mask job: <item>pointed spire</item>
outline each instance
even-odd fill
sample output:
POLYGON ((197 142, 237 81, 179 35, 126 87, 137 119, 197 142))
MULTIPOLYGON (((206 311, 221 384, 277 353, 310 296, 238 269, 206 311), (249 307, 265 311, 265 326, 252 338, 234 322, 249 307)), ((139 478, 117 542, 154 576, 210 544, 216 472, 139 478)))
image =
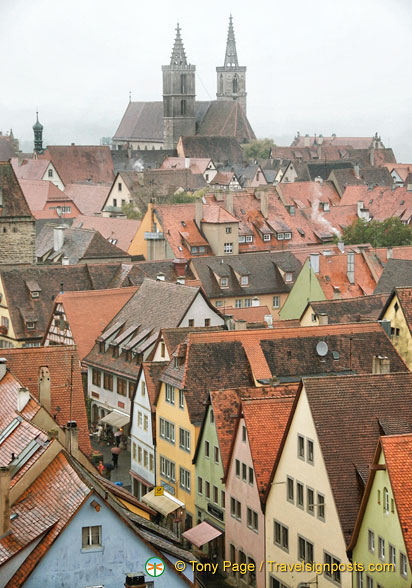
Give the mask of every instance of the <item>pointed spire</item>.
POLYGON ((187 61, 182 39, 181 36, 179 23, 177 23, 175 40, 171 58, 171 65, 187 65, 187 61))
POLYGON ((229 22, 229 27, 228 31, 227 44, 225 58, 224 67, 238 67, 238 61, 236 47, 235 37, 233 25, 233 20, 232 15, 230 15, 229 22))

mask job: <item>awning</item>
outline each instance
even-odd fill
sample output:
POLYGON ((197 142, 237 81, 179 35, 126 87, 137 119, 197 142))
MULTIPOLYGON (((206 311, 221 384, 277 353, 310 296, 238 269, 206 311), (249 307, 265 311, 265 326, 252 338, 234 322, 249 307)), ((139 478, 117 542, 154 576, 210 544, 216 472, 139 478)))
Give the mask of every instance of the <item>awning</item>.
POLYGON ((148 493, 143 496, 141 500, 146 504, 164 516, 166 516, 179 508, 184 508, 185 504, 167 492, 165 491, 162 496, 155 496, 155 488, 148 493))
POLYGON ((101 419, 101 422, 120 428, 127 424, 130 420, 129 416, 122 413, 114 410, 101 419))
POLYGON ((223 533, 205 521, 188 530, 181 535, 187 540, 194 545, 199 548, 208 543, 222 534, 223 533))

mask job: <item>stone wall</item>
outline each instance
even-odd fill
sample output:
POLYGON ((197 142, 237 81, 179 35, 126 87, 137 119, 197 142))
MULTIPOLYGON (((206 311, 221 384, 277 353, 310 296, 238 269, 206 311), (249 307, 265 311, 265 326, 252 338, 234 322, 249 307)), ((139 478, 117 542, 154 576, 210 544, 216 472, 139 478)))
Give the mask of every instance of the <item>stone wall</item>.
POLYGON ((35 253, 35 222, 33 218, 28 217, 12 218, 0 218, 0 264, 31 264, 36 262, 35 253))

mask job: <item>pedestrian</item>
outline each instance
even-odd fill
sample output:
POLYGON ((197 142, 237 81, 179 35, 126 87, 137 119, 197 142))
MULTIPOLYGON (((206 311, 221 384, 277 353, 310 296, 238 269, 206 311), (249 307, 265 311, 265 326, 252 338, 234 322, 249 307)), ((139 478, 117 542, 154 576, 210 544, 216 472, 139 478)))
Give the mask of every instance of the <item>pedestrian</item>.
POLYGON ((123 433, 122 429, 120 429, 114 434, 116 445, 116 447, 119 447, 120 443, 123 433))
POLYGON ((98 470, 101 476, 103 473, 104 469, 105 469, 102 461, 100 461, 98 466, 98 470))
POLYGON ((99 423, 96 429, 96 435, 98 443, 100 444, 103 431, 103 428, 101 424, 99 423))
POLYGON ((121 451, 121 449, 117 447, 113 447, 111 450, 112 456, 113 465, 116 470, 118 466, 118 458, 121 451))

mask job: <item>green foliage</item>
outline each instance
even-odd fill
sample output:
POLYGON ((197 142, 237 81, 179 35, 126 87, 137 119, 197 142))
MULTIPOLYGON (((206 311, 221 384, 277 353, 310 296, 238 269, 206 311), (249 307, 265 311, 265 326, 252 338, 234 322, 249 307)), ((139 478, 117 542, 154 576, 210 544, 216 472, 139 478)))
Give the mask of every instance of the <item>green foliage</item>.
POLYGON ((248 159, 268 159, 270 155, 270 149, 275 146, 274 140, 267 138, 263 139, 258 139, 244 145, 242 145, 245 156, 248 159))
POLYGON ((362 219, 358 219, 350 226, 345 228, 341 240, 346 244, 356 244, 369 243, 374 247, 385 247, 407 245, 412 245, 412 230, 409 226, 402 223, 399 218, 389 218, 383 221, 372 221, 368 222, 362 219))
POLYGON ((207 188, 203 188, 194 192, 194 193, 190 192, 186 192, 182 190, 178 191, 174 194, 168 198, 168 202, 172 204, 193 203, 202 198, 203 195, 207 192, 207 188))
POLYGON ((127 219, 138 220, 142 218, 142 214, 136 209, 133 203, 134 202, 131 202, 123 204, 121 208, 124 215, 125 214, 127 218, 127 219))

